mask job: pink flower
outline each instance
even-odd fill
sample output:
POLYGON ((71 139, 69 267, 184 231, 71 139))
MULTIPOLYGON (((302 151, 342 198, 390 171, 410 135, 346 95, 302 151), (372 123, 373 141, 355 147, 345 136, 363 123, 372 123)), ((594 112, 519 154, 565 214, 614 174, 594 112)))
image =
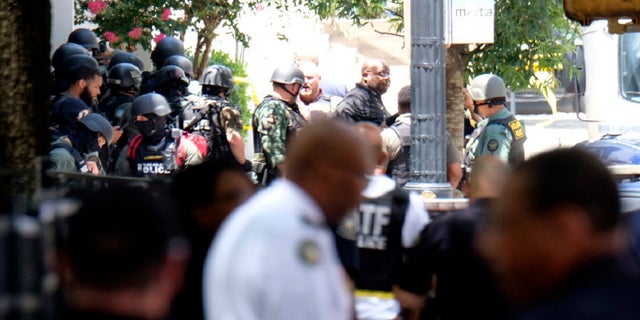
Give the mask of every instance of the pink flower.
POLYGON ((93 0, 88 3, 88 7, 91 12, 95 15, 97 15, 106 9, 107 9, 108 5, 107 3, 101 0, 93 0))
POLYGON ((266 5, 262 3, 260 3, 256 4, 256 7, 255 7, 258 12, 260 12, 266 9, 266 5))
POLYGON ((164 39, 165 37, 166 39, 166 35, 162 33, 159 34, 153 38, 153 40, 156 44, 157 43, 164 39))
POLYGON ((137 40, 141 38, 143 29, 141 27, 137 27, 128 32, 128 36, 130 39, 137 40))
POLYGON ((105 31, 103 35, 105 39, 111 43, 114 43, 118 41, 119 39, 119 38, 114 32, 110 31, 105 31))
POLYGON ((170 8, 167 8, 166 10, 165 8, 162 14, 162 17, 161 17, 163 21, 168 21, 170 19, 172 12, 170 8))

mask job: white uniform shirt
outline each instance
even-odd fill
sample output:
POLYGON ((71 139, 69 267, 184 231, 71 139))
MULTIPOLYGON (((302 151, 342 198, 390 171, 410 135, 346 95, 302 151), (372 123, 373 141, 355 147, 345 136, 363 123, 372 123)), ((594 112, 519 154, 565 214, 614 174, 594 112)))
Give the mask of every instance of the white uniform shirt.
MULTIPOLYGON (((425 203, 417 193, 410 193, 409 203, 406 210, 404 223, 401 232, 401 243, 403 247, 408 248, 413 247, 416 243, 421 232, 430 219, 425 207, 425 203)), ((380 297, 358 295, 356 298, 356 309, 357 319, 364 320, 394 319, 400 314, 401 306, 397 300, 380 297)), ((374 175, 370 181, 367 187, 361 194, 366 198, 378 198, 391 191, 395 188, 397 182, 385 175, 374 175)))
POLYGON ((281 179, 274 182, 271 187, 263 190, 240 207, 223 223, 210 249, 204 266, 203 295, 206 319, 244 320, 263 319, 330 319, 334 320, 349 319, 351 315, 350 298, 346 283, 346 278, 337 256, 334 237, 326 225, 324 216, 315 202, 301 189, 290 181, 281 179))

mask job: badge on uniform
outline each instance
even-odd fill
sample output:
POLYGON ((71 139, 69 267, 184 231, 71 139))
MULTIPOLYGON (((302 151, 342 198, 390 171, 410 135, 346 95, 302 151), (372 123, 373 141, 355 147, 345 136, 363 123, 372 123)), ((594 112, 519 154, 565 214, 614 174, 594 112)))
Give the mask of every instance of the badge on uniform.
POLYGON ((498 148, 499 144, 497 140, 496 139, 492 139, 488 141, 487 145, 487 149, 491 152, 495 152, 498 148))
POLYGON ((509 121, 508 125, 512 131, 516 140, 520 140, 520 139, 524 138, 525 134, 524 135, 524 130, 519 120, 514 120, 510 122, 509 121))
POLYGON ((300 252, 300 256, 305 263, 309 265, 313 265, 317 264, 320 260, 321 256, 320 249, 317 243, 311 240, 305 240, 300 243, 299 248, 300 252))

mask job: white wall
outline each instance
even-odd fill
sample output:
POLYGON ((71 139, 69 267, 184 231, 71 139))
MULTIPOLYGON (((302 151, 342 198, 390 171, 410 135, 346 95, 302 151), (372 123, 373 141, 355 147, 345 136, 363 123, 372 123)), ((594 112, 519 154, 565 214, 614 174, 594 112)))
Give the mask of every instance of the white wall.
POLYGON ((50 54, 52 55, 55 50, 62 44, 67 42, 68 35, 74 28, 74 0, 51 0, 51 19, 52 23, 51 28, 51 39, 50 37, 51 50, 50 54))

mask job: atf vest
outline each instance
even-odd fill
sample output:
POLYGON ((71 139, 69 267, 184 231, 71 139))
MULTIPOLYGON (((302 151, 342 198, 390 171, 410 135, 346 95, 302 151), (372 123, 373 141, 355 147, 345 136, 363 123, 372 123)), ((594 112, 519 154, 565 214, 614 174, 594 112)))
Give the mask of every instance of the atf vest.
POLYGON ((526 139, 525 133, 521 123, 512 115, 504 118, 498 119, 491 119, 487 124, 487 126, 494 124, 498 124, 503 126, 507 128, 511 134, 512 138, 511 146, 508 161, 510 165, 514 165, 524 161, 525 156, 524 151, 524 143, 526 139))
POLYGON ((410 159, 411 137, 411 127, 408 123, 398 122, 400 123, 395 123, 390 127, 398 136, 402 144, 402 149, 397 158, 389 162, 387 171, 390 175, 400 186, 404 186, 410 179, 410 159))
POLYGON ((396 188, 381 197, 362 202, 358 208, 356 223, 357 228, 356 239, 360 257, 360 272, 356 280, 356 288, 362 290, 385 291, 391 291, 392 282, 391 276, 401 261, 403 252, 401 241, 402 228, 405 219, 405 215, 409 202, 409 193, 396 185, 396 188))
POLYGON ((206 98, 201 100, 197 103, 186 106, 182 113, 179 127, 195 134, 199 134, 205 137, 207 141, 207 147, 209 158, 216 159, 235 160, 226 136, 226 130, 223 125, 222 114, 224 108, 230 108, 239 115, 239 110, 229 102, 217 96, 206 96, 206 98))

